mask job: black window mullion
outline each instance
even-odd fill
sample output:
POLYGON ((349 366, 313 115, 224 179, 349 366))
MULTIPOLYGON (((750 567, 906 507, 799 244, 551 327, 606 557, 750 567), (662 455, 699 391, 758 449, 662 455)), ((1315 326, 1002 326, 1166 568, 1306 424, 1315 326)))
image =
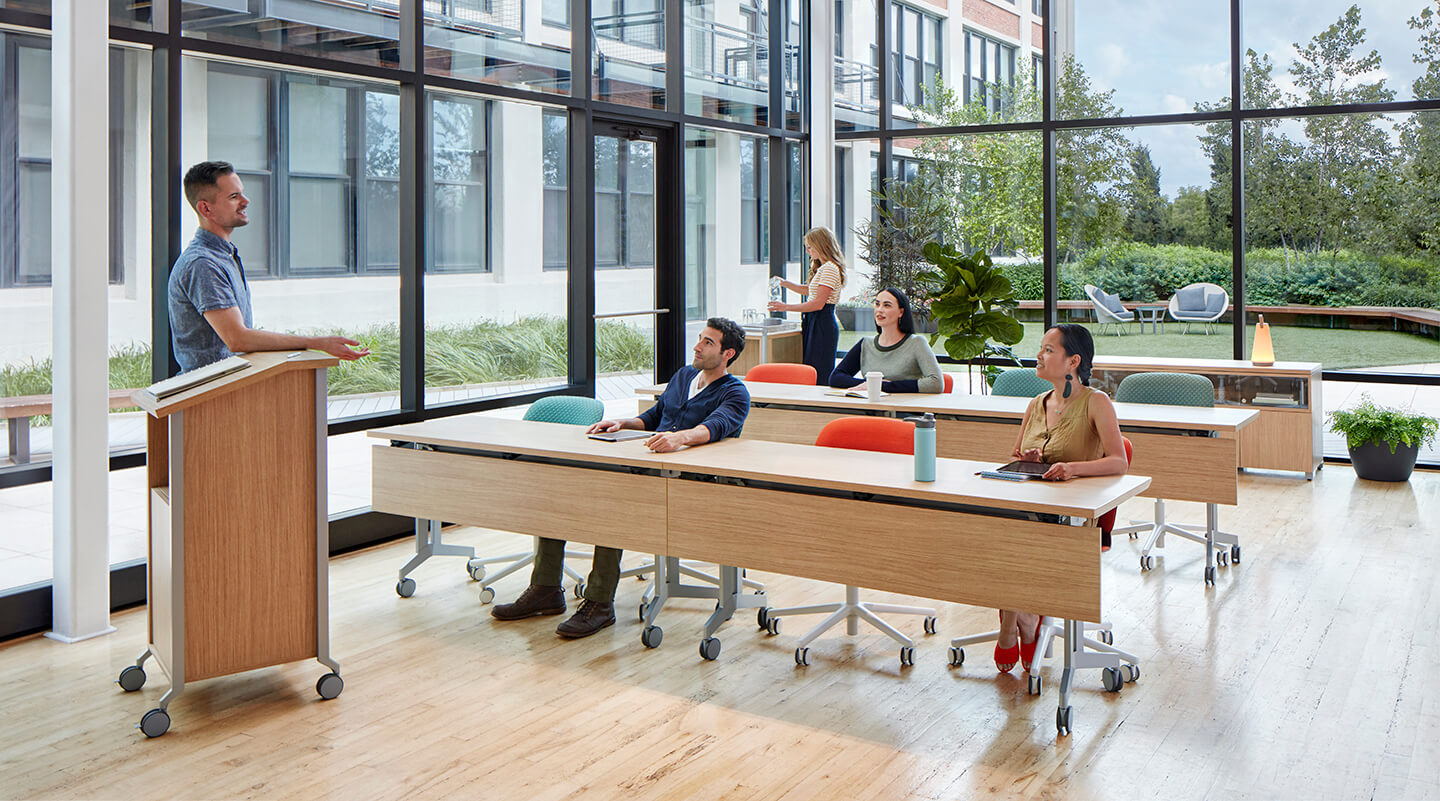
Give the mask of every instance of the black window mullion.
POLYGON ((18 164, 18 84, 16 77, 17 48, 13 35, 0 33, 0 99, 0 217, 5 223, 0 229, 0 288, 14 287, 18 273, 19 246, 18 223, 18 197, 19 193, 18 164))
POLYGON ((369 257, 368 248, 361 238, 368 229, 368 193, 365 128, 365 88, 352 87, 347 90, 347 164, 350 172, 351 220, 352 229, 349 241, 352 249, 351 270, 356 275, 365 275, 369 268, 369 257))
POLYGON ((269 80, 269 106, 274 124, 269 127, 271 180, 270 195, 271 207, 266 211, 270 224, 269 250, 271 257, 269 273, 272 277, 283 278, 290 276, 290 266, 288 261, 290 236, 288 221, 279 211, 283 208, 289 208, 289 168, 288 101, 289 97, 288 82, 278 73, 271 72, 269 80))

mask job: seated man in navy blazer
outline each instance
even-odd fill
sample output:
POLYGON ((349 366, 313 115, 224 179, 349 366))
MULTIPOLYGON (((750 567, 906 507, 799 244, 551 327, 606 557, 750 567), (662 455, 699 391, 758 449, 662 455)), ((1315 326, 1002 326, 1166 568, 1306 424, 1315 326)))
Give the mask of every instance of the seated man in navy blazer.
MULTIPOLYGON (((587 433, 619 431, 624 428, 657 432, 645 442, 652 452, 664 453, 740 435, 751 402, 743 382, 728 373, 728 367, 745 348, 745 333, 733 320, 710 317, 693 349, 694 363, 677 371, 653 406, 638 417, 620 420, 604 420, 592 426, 587 433)), ((613 601, 620 574, 621 549, 596 546, 592 569, 584 585, 583 600, 576 613, 557 627, 557 634, 568 639, 588 636, 615 623, 613 601)), ((514 603, 493 606, 491 613, 496 619, 511 620, 540 615, 554 615, 566 612, 566 599, 561 583, 565 542, 541 537, 529 586, 514 603)))

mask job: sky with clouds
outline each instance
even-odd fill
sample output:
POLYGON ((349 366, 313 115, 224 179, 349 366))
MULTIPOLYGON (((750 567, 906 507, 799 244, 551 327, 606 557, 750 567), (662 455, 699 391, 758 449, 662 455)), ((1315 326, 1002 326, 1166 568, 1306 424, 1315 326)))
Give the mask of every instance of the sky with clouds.
MULTIPOLYGON (((1216 102, 1229 94, 1229 0, 1139 3, 1110 0, 1074 0, 1076 59, 1085 67, 1094 89, 1114 89, 1113 103, 1127 114, 1165 114, 1192 111, 1196 102, 1216 102)), ((1295 87, 1288 71, 1296 52, 1295 43, 1303 45, 1341 17, 1354 0, 1251 0, 1243 5, 1242 45, 1268 56, 1275 65, 1273 76, 1283 92, 1295 87)), ((1438 0, 1373 0, 1358 3, 1368 48, 1378 51, 1383 63, 1375 78, 1384 77, 1398 100, 1414 99, 1410 84, 1423 70, 1411 60, 1417 48, 1416 34, 1406 22, 1428 6, 1440 12, 1438 0)), ((1175 125, 1137 128, 1130 132, 1132 141, 1149 146, 1152 158, 1161 171, 1162 192, 1172 198, 1180 186, 1209 184, 1209 162, 1200 149, 1197 139, 1201 126, 1175 125)))

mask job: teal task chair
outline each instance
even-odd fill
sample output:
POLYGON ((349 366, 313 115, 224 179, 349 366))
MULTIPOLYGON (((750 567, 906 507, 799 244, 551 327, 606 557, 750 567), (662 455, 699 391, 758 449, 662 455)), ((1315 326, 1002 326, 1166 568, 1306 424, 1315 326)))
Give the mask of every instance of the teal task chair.
POLYGON ((1005 370, 997 376, 992 387, 992 394, 997 396, 1034 397, 1054 387, 1049 382, 1038 377, 1034 368, 1016 368, 1005 370))
MULTIPOLYGON (((1154 557, 1150 552, 1157 547, 1163 547, 1166 534, 1204 544, 1206 548, 1205 584, 1210 587, 1215 583, 1216 563, 1223 567, 1231 561, 1240 562, 1240 547, 1236 535, 1218 531, 1218 504, 1206 503, 1207 523, 1204 527, 1173 524, 1165 520, 1165 500, 1157 498, 1154 503, 1155 519, 1116 529, 1114 533, 1127 533, 1134 540, 1142 530, 1150 532, 1140 558, 1141 569, 1146 572, 1154 567, 1154 557)), ((1126 376, 1116 390, 1115 401, 1119 403, 1136 403, 1199 407, 1214 407, 1215 389, 1210 379, 1200 375, 1181 373, 1139 373, 1126 376)))
MULTIPOLYGON (((533 403, 523 416, 523 420, 581 426, 589 426, 604 418, 604 404, 593 398, 577 396, 548 396, 533 403)), ((469 559, 468 566, 471 576, 481 583, 480 600, 483 605, 493 601, 495 595, 492 585, 500 580, 533 563, 538 545, 537 537, 530 550, 499 556, 469 559), (498 564, 505 566, 493 574, 487 575, 486 567, 498 564)), ((583 577, 568 565, 564 565, 564 573, 575 581, 574 592, 577 599, 583 596, 583 577)), ((587 558, 593 555, 589 550, 580 550, 566 547, 565 557, 587 558)))

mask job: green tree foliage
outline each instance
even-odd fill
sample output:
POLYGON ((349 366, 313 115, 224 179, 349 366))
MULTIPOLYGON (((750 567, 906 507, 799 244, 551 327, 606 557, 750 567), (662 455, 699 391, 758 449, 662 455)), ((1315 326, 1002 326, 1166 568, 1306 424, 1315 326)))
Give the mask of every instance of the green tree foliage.
MULTIPOLYGON (((1395 216, 1394 237, 1397 243, 1415 250, 1440 255, 1440 112, 1417 112, 1400 125, 1401 150, 1408 157, 1400 170, 1399 184, 1402 188, 1396 200, 1399 213, 1395 216)), ((1433 4, 1408 21, 1409 27, 1418 32, 1418 49, 1412 61, 1425 67, 1425 72, 1411 84, 1416 99, 1440 99, 1440 0, 1432 0, 1433 4)))
POLYGON ((1130 176, 1123 185, 1124 200, 1128 209, 1125 221, 1125 232, 1131 241, 1158 245, 1168 240, 1169 233, 1168 216, 1168 205, 1160 192, 1160 171, 1154 164, 1148 147, 1142 145, 1134 148, 1130 156, 1130 176))
MULTIPOLYGON (((1123 230, 1125 214, 1121 185, 1127 177, 1129 155, 1133 148, 1125 127, 1102 127, 1066 131, 1056 136, 1057 226, 1058 259, 1063 263, 1074 262, 1090 244, 1117 238, 1123 230)), ((1114 91, 1093 90, 1088 77, 1072 56, 1066 56, 1056 87, 1056 111, 1061 119, 1118 118, 1124 111, 1113 103, 1114 91)))

